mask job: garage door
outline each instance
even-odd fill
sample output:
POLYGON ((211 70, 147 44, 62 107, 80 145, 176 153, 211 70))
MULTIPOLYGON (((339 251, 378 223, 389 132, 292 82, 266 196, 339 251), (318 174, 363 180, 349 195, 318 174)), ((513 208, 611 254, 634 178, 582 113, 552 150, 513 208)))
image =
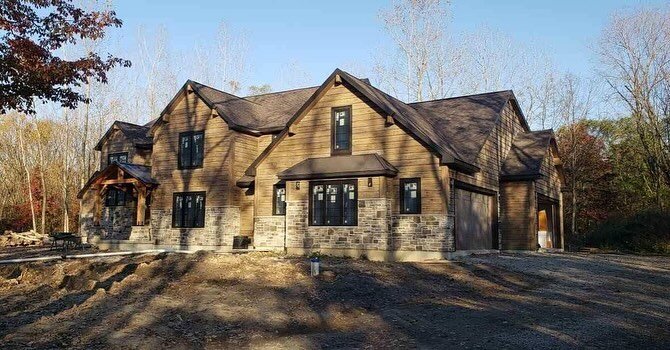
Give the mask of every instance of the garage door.
POLYGON ((492 249, 492 198, 491 196, 460 189, 456 189, 456 205, 455 209, 456 221, 455 233, 457 250, 473 250, 492 249))

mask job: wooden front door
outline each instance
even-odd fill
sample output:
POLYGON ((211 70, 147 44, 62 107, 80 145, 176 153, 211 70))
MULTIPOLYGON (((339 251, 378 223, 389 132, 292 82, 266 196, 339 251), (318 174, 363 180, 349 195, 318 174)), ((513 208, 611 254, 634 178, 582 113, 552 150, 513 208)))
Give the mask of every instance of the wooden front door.
POLYGON ((461 189, 456 189, 456 205, 455 209, 456 221, 455 229, 456 245, 456 250, 481 250, 493 248, 492 229, 492 197, 488 195, 473 192, 461 189))

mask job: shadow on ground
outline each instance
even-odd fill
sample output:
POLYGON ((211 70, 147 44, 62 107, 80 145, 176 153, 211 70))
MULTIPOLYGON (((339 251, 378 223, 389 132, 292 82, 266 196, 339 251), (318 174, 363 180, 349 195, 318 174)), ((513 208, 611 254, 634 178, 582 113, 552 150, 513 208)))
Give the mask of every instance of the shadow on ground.
POLYGON ((304 259, 261 254, 230 256, 201 253, 192 255, 149 255, 137 257, 0 266, 0 345, 9 348, 100 348, 104 347, 127 348, 355 348, 444 347, 513 348, 624 348, 667 349, 670 343, 670 294, 670 258, 552 254, 498 255, 470 258, 455 262, 425 264, 387 263, 325 258, 323 268, 330 273, 317 279, 308 276, 308 265, 304 259))

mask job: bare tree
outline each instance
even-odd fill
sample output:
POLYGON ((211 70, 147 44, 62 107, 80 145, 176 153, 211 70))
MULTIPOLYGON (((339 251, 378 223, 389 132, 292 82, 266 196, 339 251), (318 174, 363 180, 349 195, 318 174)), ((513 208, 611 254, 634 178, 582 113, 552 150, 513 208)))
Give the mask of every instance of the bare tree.
POLYGON ((265 84, 263 85, 250 85, 248 89, 249 95, 257 95, 266 94, 272 92, 272 88, 269 84, 265 84))
POLYGON ((214 38, 207 38, 207 42, 196 45, 194 52, 194 57, 190 60, 193 71, 191 73, 193 79, 208 85, 222 89, 233 94, 239 93, 246 77, 247 72, 249 68, 248 63, 248 46, 245 34, 239 31, 235 31, 223 22, 221 22, 218 27, 217 34, 214 38))
POLYGON ((69 202, 68 179, 70 175, 70 169, 69 152, 66 151, 70 149, 70 126, 68 110, 62 107, 62 115, 64 123, 65 132, 63 133, 64 139, 60 147, 61 151, 62 163, 63 170, 61 174, 61 182, 63 213, 63 232, 70 232, 69 223, 69 217, 70 213, 69 202))
POLYGON ((670 7, 659 8, 639 9, 626 13, 615 14, 603 32, 596 50, 603 65, 600 73, 617 99, 626 106, 633 119, 647 159, 647 166, 650 174, 656 181, 657 205, 662 206, 660 192, 661 184, 670 185, 670 7))
POLYGON ((144 92, 138 91, 139 100, 136 106, 151 118, 157 117, 161 110, 169 101, 178 85, 174 63, 169 46, 169 36, 166 28, 162 25, 154 32, 147 32, 145 28, 141 27, 138 30, 138 49, 137 65, 139 69, 137 78, 139 82, 138 88, 144 92))
POLYGON ((579 167, 580 142, 577 138, 576 130, 579 122, 588 118, 592 110, 594 94, 594 83, 582 80, 573 75, 567 74, 559 82, 561 89, 559 90, 557 111, 565 124, 568 128, 569 140, 567 140, 569 154, 562 154, 562 157, 568 161, 569 173, 571 217, 571 232, 574 236, 578 234, 576 225, 578 208, 577 206, 579 192, 584 189, 577 188, 579 172, 577 170, 579 167))
POLYGON ((449 10, 447 2, 435 0, 397 0, 390 9, 382 13, 385 28, 395 46, 392 50, 377 50, 384 53, 376 57, 375 71, 380 85, 396 96, 405 95, 407 101, 420 101, 426 98, 433 99, 501 90, 514 89, 529 120, 533 125, 536 118, 542 128, 555 126, 554 118, 556 94, 554 85, 555 75, 553 64, 543 52, 530 45, 520 43, 501 32, 484 27, 455 37, 449 30, 449 10))
POLYGON ((313 83, 311 74, 306 70, 300 62, 296 60, 292 60, 281 67, 279 73, 279 79, 281 83, 281 86, 288 88, 296 88, 308 86, 309 84, 313 83))
POLYGON ((435 95, 431 92, 431 87, 443 87, 438 82, 442 80, 442 76, 432 77, 434 73, 445 73, 435 68, 444 67, 442 60, 448 56, 444 54, 446 35, 446 26, 448 18, 448 2, 440 0, 396 0, 389 10, 382 12, 381 17, 387 32, 395 44, 396 51, 390 53, 392 60, 383 62, 377 67, 378 74, 382 75, 382 80, 394 85, 399 84, 405 88, 406 100, 422 101, 426 95, 435 95))
POLYGON ((48 135, 43 135, 42 124, 41 126, 36 117, 33 121, 34 125, 34 129, 36 134, 36 138, 35 140, 37 148, 38 154, 38 166, 40 177, 40 182, 42 195, 41 214, 41 234, 44 235, 46 228, 46 215, 48 192, 47 193, 46 176, 45 171, 46 163, 44 153, 44 145, 47 141, 49 137, 48 135))
POLYGON ((21 158, 21 164, 25 172, 26 178, 26 185, 28 192, 29 202, 31 213, 32 223, 32 227, 33 231, 37 232, 37 226, 31 182, 31 176, 30 169, 31 165, 29 161, 25 138, 25 129, 26 131, 25 117, 20 116, 17 114, 13 114, 17 119, 18 125, 19 143, 21 158))

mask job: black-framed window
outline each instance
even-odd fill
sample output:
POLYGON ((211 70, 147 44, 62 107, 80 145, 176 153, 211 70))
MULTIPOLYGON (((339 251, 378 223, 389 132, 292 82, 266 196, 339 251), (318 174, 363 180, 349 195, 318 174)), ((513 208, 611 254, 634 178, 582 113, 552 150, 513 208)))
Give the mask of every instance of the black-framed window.
POLYGON ((332 109, 331 114, 331 154, 351 154, 352 133, 352 129, 351 106, 346 106, 344 107, 337 107, 332 109))
POLYGON ((204 131, 199 131, 197 132, 185 132, 179 134, 179 147, 178 164, 180 169, 195 168, 199 168, 203 166, 204 150, 204 131))
POLYGON ((108 156, 108 165, 114 163, 112 162, 123 163, 128 163, 128 153, 126 152, 122 152, 118 153, 110 153, 108 156))
POLYGON ((173 198, 173 227, 178 228, 200 228, 204 227, 205 205, 206 196, 205 192, 185 192, 181 193, 174 193, 173 198))
POLYGON ((107 207, 120 206, 125 206, 126 202, 126 192, 120 189, 114 188, 109 188, 106 194, 105 199, 105 204, 107 207))
POLYGON ((285 215, 286 211, 286 187, 283 183, 281 184, 275 184, 273 187, 273 215, 285 215))
POLYGON ((356 226, 358 217, 357 188, 357 180, 310 182, 310 225, 315 226, 356 226))
POLYGON ((400 212, 403 214, 421 214, 421 178, 405 178, 400 180, 400 212))

